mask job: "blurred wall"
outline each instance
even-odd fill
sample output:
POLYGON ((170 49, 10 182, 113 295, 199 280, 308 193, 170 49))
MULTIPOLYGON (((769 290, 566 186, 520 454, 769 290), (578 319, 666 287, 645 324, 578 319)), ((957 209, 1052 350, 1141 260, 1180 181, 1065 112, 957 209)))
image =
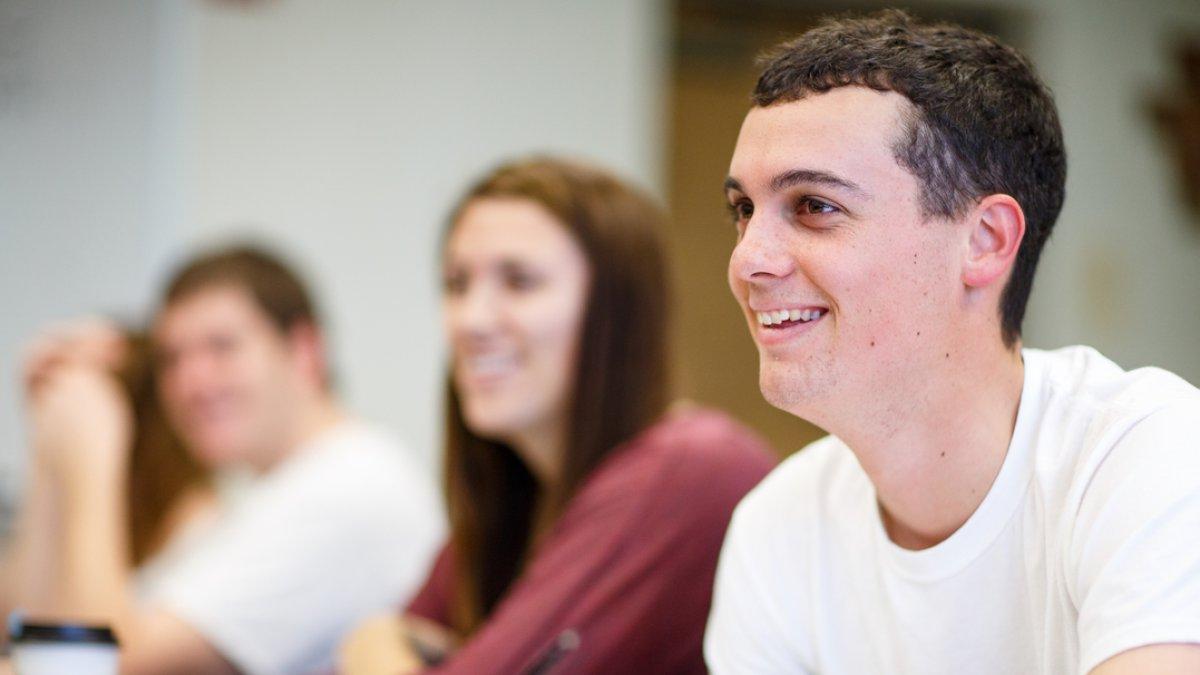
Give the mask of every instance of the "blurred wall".
MULTIPOLYGON (((24 449, 15 384, 18 345, 47 320, 98 311, 142 317, 168 267, 194 245, 251 226, 310 270, 330 320, 342 388, 354 408, 396 430, 426 457, 435 455, 440 393, 435 244, 445 209, 470 176, 510 153, 542 149, 578 153, 612 165, 655 187, 662 172, 661 83, 666 79, 669 0, 611 0, 588 2, 451 0, 426 4, 401 0, 216 2, 212 0, 0 0, 0 490, 15 483, 24 449)), ((1031 346, 1091 342, 1127 367, 1156 362, 1200 383, 1199 233, 1178 197, 1159 139, 1141 110, 1143 97, 1179 77, 1165 41, 1178 31, 1200 31, 1200 4, 1190 0, 994 0, 959 0, 943 4, 1010 9, 1024 19, 1025 45, 1058 95, 1070 153, 1067 207, 1043 260, 1026 328, 1031 346)), ((731 150, 734 138, 712 138, 731 150)))
POLYGON ((221 2, 196 0, 119 1, 0 0, 0 419, 0 492, 17 483, 25 451, 15 376, 19 345, 45 322, 90 311, 140 318, 148 311, 165 273, 195 245, 249 233, 276 246, 311 275, 330 326, 340 388, 353 409, 393 429, 433 465, 440 426, 441 359, 436 256, 440 227, 449 204, 473 176, 510 155, 538 151, 569 153, 607 164, 653 187, 660 168, 660 86, 666 50, 660 6, 636 0, 560 4, 551 0, 410 2, 394 0, 221 2))
POLYGON ((1030 49, 1057 97, 1068 150, 1067 198, 1060 221, 1041 261, 1027 320, 1027 344, 1050 347, 1075 343, 1092 344, 1125 368, 1155 364, 1172 370, 1200 386, 1200 214, 1186 211, 1176 169, 1165 151, 1170 140, 1158 134, 1147 110, 1152 98, 1183 84, 1182 66, 1174 52, 1174 40, 1183 35, 1200 36, 1200 3, 1193 0, 1157 0, 1139 3, 1114 0, 1062 0, 1053 3, 1021 2, 1030 15, 1030 49))
POLYGON ((178 184, 166 168, 178 160, 173 124, 179 104, 175 95, 173 3, 115 2, 71 2, 63 0, 4 0, 0 5, 0 498, 18 479, 25 449, 19 414, 18 379, 20 348, 38 326, 66 317, 99 312, 136 319, 151 296, 152 283, 172 244, 164 223, 178 213, 178 184))

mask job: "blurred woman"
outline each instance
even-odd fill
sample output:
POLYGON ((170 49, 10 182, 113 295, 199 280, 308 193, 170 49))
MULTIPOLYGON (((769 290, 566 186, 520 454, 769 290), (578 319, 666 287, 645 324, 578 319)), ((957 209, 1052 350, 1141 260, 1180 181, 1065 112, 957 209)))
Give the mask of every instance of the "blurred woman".
POLYGON ((37 340, 27 360, 24 386, 32 447, 25 498, 0 582, 0 605, 77 619, 88 610, 74 601, 65 605, 61 596, 73 573, 69 567, 88 562, 71 560, 71 541, 63 539, 68 529, 61 520, 64 500, 96 471, 114 467, 125 473, 123 550, 120 556, 139 571, 134 581, 138 594, 152 594, 157 569, 183 546, 188 531, 211 515, 214 500, 210 472, 188 453, 170 428, 158 402, 149 343, 143 334, 123 330, 104 320, 84 320, 47 332, 37 340))
POLYGON ((348 674, 412 672, 443 658, 437 673, 593 672, 703 673, 701 642, 719 548, 734 505, 771 469, 773 458, 758 439, 723 414, 697 409, 668 411, 667 343, 668 275, 658 232, 663 217, 651 199, 598 168, 552 159, 535 159, 502 166, 470 190, 453 212, 444 245, 444 322, 452 358, 448 387, 445 471, 451 538, 405 617, 379 617, 363 624, 342 646, 342 671, 348 674))

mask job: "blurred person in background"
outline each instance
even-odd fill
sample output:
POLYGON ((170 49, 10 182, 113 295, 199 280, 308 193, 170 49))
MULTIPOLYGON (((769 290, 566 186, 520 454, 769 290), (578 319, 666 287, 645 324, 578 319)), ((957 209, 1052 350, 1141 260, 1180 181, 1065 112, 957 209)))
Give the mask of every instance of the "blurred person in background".
POLYGON ((436 673, 522 673, 551 665, 571 673, 704 673, 701 639, 720 542, 735 503, 774 466, 773 458, 759 439, 721 413, 694 408, 668 411, 667 347, 668 279, 659 231, 662 215, 651 199, 600 169, 555 159, 533 159, 502 166, 471 189, 453 211, 443 250, 445 330, 451 353, 447 408, 446 488, 451 524, 451 539, 406 615, 385 615, 364 623, 342 647, 340 663, 345 675, 414 672, 440 660, 436 673))
POLYGON ((156 393, 148 336, 100 319, 86 319, 50 329, 37 338, 27 358, 24 381, 34 453, 14 540, 10 541, 0 582, 0 614, 18 607, 38 610, 41 615, 69 614, 71 608, 63 608, 64 550, 69 547, 65 505, 57 497, 73 492, 75 482, 89 480, 95 453, 88 447, 102 435, 96 428, 111 423, 112 416, 131 415, 122 510, 125 521, 123 536, 128 564, 137 570, 134 584, 141 595, 149 590, 158 569, 165 567, 188 534, 213 514, 214 498, 211 471, 189 454, 168 424, 156 393))
POLYGON ((705 648, 713 673, 1030 673, 1157 674, 1200 671, 1200 390, 1157 367, 1127 371, 1085 345, 1047 351, 1022 347, 1021 326, 1040 254, 1065 199, 1066 155, 1055 101, 1026 58, 990 36, 952 24, 924 24, 894 9, 862 17, 831 18, 768 55, 731 159, 726 194, 737 234, 728 279, 760 354, 759 385, 769 403, 832 432, 786 461, 739 505, 724 546, 705 648))
MULTIPOLYGON (((152 575, 141 598, 134 593, 131 560, 124 542, 124 479, 133 429, 127 404, 112 386, 93 382, 90 425, 57 425, 41 443, 76 480, 57 499, 64 512, 64 573, 55 587, 56 612, 113 623, 122 645, 121 669, 126 673, 300 673, 329 667, 338 639, 358 618, 410 597, 429 566, 445 527, 434 488, 394 440, 345 413, 332 393, 323 337, 314 305, 299 277, 275 257, 251 247, 210 252, 186 263, 169 284, 151 330, 158 397, 171 425, 200 463, 215 469, 247 468, 255 475, 249 485, 228 500, 222 494, 214 517, 152 575)), ((46 378, 60 376, 52 367, 46 378)))

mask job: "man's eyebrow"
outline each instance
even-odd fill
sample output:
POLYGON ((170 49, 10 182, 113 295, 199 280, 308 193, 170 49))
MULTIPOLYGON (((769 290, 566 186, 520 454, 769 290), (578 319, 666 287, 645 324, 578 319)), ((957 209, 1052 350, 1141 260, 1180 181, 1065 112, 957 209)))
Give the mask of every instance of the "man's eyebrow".
POLYGON ((866 192, 856 183, 827 172, 814 170, 795 169, 777 175, 771 182, 772 191, 779 192, 798 184, 805 183, 814 183, 843 189, 861 196, 866 196, 866 192))
MULTIPOLYGON (((855 183, 831 173, 815 170, 795 169, 777 175, 771 182, 770 187, 773 192, 780 192, 798 184, 807 183, 814 183, 839 188, 866 197, 867 193, 862 187, 855 183)), ((726 193, 733 190, 744 193, 745 191, 738 180, 730 176, 725 179, 723 187, 726 193)))

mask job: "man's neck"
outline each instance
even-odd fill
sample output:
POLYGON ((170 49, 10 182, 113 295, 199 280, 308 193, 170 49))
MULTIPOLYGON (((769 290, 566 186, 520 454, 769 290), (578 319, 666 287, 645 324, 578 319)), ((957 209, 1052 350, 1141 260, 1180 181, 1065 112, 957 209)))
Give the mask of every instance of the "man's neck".
POLYGON ((269 462, 261 462, 255 466, 255 471, 260 474, 267 473, 294 455, 316 439, 344 421, 346 417, 345 413, 330 396, 322 394, 307 399, 298 406, 299 410, 292 433, 287 436, 271 456, 269 462))
POLYGON ((965 363, 949 365, 943 373, 927 373, 919 392, 903 392, 904 400, 891 402, 890 409, 857 418, 881 420, 879 424, 856 425, 845 434, 834 432, 851 447, 876 489, 882 520, 891 539, 904 549, 919 550, 939 544, 959 529, 981 504, 1002 467, 1013 433, 1024 380, 1024 369, 1019 347, 965 363))

